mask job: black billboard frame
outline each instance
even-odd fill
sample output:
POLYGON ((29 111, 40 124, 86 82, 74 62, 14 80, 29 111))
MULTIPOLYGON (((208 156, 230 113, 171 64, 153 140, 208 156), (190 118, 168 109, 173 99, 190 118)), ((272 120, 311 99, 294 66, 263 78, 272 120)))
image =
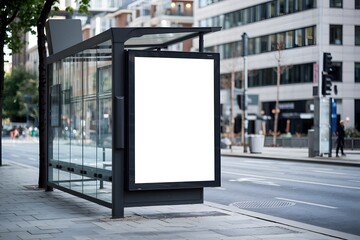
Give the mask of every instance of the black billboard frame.
MULTIPOLYGON (((129 50, 126 53, 128 80, 128 102, 127 106, 128 116, 128 145, 129 143, 128 160, 129 160, 127 169, 128 173, 127 180, 128 189, 131 191, 148 190, 173 189, 185 189, 209 187, 219 187, 221 181, 220 148, 216 146, 220 146, 220 105, 218 104, 220 101, 220 71, 219 67, 220 63, 220 57, 218 53, 192 52, 159 51, 151 51, 129 50), (214 112, 214 150, 214 179, 207 181, 193 181, 169 182, 136 183, 135 178, 135 162, 136 158, 135 153, 135 105, 135 75, 134 73, 135 63, 134 59, 137 57, 159 58, 202 59, 208 59, 213 60, 213 70, 214 82, 213 80, 214 112)), ((181 151, 186 151, 186 149, 182 149, 181 151)))

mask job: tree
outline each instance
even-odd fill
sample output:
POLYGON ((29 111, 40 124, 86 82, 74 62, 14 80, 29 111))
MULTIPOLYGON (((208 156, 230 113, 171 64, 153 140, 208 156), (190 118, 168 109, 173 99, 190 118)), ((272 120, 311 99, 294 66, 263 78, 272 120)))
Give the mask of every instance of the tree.
POLYGON ((3 101, 3 117, 8 118, 13 122, 19 122, 24 120, 26 116, 32 116, 32 118, 36 119, 36 109, 33 107, 37 105, 38 96, 37 89, 38 82, 35 76, 29 73, 22 67, 17 67, 19 68, 13 69, 12 73, 5 76, 4 83, 4 94, 6 97, 3 101), (31 96, 31 102, 27 103, 24 96, 31 96))
MULTIPOLYGON (((31 27, 36 26, 38 35, 39 70, 39 113, 40 117, 39 122, 39 131, 40 129, 39 142, 40 153, 39 160, 39 180, 38 184, 39 188, 45 188, 47 182, 46 163, 47 135, 46 128, 47 120, 46 116, 47 92, 46 69, 46 45, 45 24, 50 15, 52 9, 57 10, 55 3, 58 3, 58 0, 29 0, 25 1, 21 0, 1 0, 0 5, 0 46, 1 50, 0 69, 1 74, 0 83, 0 107, 2 108, 4 73, 4 65, 3 61, 4 49, 5 44, 8 44, 9 48, 15 52, 20 49, 20 48, 24 43, 20 41, 22 35, 27 32, 31 31, 31 27)), ((87 12, 91 0, 79 0, 79 12, 87 12)), ((73 8, 67 6, 66 10, 72 12, 73 8)), ((0 116, 2 119, 2 112, 0 116)))
MULTIPOLYGON (((35 14, 37 9, 36 4, 40 0, 29 0, 25 1, 19 0, 1 0, 0 3, 0 108, 3 109, 3 103, 4 79, 5 75, 4 68, 4 48, 6 44, 12 51, 16 52, 22 47, 24 43, 22 39, 23 34, 27 32, 31 31, 31 26, 35 26, 35 14)), ((2 164, 2 147, 0 144, 0 167, 2 164)), ((0 119, 2 119, 4 114, 0 110, 0 119)), ((0 142, 2 137, 0 135, 0 142)))
POLYGON ((39 95, 37 90, 38 88, 38 80, 34 77, 29 77, 31 78, 27 78, 24 82, 19 88, 16 94, 17 99, 20 103, 20 108, 19 112, 22 116, 26 116, 26 122, 28 126, 32 125, 32 123, 36 126, 38 125, 39 119, 38 103, 39 99, 39 95))
POLYGON ((272 134, 273 134, 273 146, 276 146, 276 141, 278 133, 278 120, 280 111, 279 104, 279 98, 280 92, 279 94, 280 89, 281 79, 281 75, 291 67, 290 65, 283 66, 281 60, 282 62, 282 55, 283 51, 285 48, 284 42, 280 42, 275 44, 276 53, 275 58, 277 62, 276 72, 277 74, 277 85, 276 98, 275 109, 273 110, 274 116, 274 130, 272 134))

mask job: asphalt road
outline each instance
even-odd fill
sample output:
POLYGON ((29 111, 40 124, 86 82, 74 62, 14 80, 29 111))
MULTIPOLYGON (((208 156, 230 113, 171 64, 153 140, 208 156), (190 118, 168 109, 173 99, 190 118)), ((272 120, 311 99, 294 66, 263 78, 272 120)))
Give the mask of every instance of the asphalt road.
POLYGON ((232 205, 244 209, 265 214, 297 221, 343 232, 360 235, 360 168, 356 167, 340 166, 322 164, 272 160, 229 157, 222 157, 222 188, 205 188, 205 200, 220 203, 226 205, 232 205))
POLYGON ((25 142, 17 140, 12 141, 8 139, 6 139, 6 140, 2 142, 2 154, 3 160, 8 160, 15 161, 19 163, 35 167, 39 167, 39 147, 38 143, 34 142, 33 143, 29 142, 25 142))
MULTIPOLYGON (((360 235, 360 168, 356 167, 297 162, 272 160, 229 157, 222 157, 222 186, 218 188, 205 188, 205 200, 226 205, 232 205, 247 210, 306 223, 352 234, 360 235)), ((27 165, 38 167, 38 160, 39 154, 38 143, 6 142, 2 143, 3 159, 14 161, 27 165)))

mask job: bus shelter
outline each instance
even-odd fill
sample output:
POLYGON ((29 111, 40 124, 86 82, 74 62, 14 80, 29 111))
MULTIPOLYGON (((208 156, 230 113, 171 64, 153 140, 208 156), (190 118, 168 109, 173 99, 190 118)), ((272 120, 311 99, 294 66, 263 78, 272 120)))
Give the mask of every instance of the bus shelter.
POLYGON ((220 186, 220 119, 219 54, 203 52, 204 35, 221 29, 216 28, 112 28, 94 37, 76 44, 47 57, 48 97, 48 145, 47 170, 49 186, 111 208, 113 217, 124 217, 124 207, 149 206, 154 205, 203 203, 203 188, 220 186), (169 51, 169 46, 197 37, 199 41, 198 52, 169 51))

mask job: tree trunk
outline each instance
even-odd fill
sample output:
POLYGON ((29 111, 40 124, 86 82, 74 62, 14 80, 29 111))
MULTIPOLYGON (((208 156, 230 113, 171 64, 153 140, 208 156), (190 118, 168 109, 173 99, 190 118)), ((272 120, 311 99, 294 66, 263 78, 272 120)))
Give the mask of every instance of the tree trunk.
MULTIPOLYGON (((4 68, 4 54, 5 36, 6 32, 1 29, 0 36, 0 78, 0 119, 2 120, 3 99, 4 81, 4 77, 5 73, 4 68)), ((2 133, 0 136, 0 166, 2 166, 2 133)), ((2 130, 2 124, 1 126, 1 132, 2 130)))
POLYGON ((273 146, 276 146, 276 142, 278 129, 278 119, 280 110, 279 107, 279 90, 280 86, 281 70, 280 61, 278 61, 277 72, 277 88, 276 99, 275 108, 274 121, 274 125, 273 142, 273 146))
POLYGON ((39 128, 39 173, 38 188, 47 188, 47 162, 48 158, 47 153, 47 91, 46 60, 46 46, 45 23, 48 17, 52 6, 56 0, 46 0, 46 1, 37 22, 37 27, 38 37, 37 44, 38 42, 39 65, 39 128))

